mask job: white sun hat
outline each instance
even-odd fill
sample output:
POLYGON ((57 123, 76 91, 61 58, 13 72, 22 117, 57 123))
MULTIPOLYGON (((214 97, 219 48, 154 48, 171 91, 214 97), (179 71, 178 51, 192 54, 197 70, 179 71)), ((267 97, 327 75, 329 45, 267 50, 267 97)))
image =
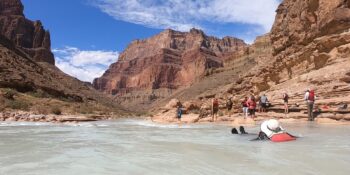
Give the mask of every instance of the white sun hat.
POLYGON ((274 131, 280 127, 280 123, 276 120, 275 119, 271 119, 269 120, 264 121, 261 125, 261 131, 265 133, 269 138, 273 136, 273 135, 277 133, 277 132, 274 131))

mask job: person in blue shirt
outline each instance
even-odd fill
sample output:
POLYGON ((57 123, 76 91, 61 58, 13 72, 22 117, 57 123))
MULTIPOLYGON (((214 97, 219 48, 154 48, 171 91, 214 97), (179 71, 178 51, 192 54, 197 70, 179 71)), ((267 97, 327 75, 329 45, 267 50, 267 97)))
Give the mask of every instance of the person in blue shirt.
POLYGON ((181 121, 182 113, 182 109, 180 105, 178 105, 177 110, 177 115, 178 121, 181 121))

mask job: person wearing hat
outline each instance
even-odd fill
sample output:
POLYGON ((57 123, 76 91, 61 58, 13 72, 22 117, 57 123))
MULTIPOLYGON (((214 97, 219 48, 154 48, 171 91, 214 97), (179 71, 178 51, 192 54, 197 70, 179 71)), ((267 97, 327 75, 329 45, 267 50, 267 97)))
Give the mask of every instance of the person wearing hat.
POLYGON ((308 114, 308 120, 310 121, 314 121, 313 109, 314 107, 315 100, 316 98, 315 93, 313 89, 310 88, 305 92, 304 99, 306 101, 308 114))
POLYGON ((267 120, 262 123, 260 128, 263 133, 270 139, 274 134, 284 133, 285 132, 284 130, 278 121, 274 119, 269 119, 271 120, 267 120))

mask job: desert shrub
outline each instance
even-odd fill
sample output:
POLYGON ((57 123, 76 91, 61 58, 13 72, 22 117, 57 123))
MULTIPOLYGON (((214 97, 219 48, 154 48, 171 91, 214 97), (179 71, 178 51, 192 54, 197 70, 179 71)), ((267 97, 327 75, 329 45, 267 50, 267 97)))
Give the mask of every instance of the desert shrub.
POLYGON ((26 102, 24 101, 10 100, 6 102, 6 107, 13 109, 22 110, 26 111, 29 110, 29 106, 31 106, 26 102))
POLYGON ((219 116, 223 116, 225 114, 221 111, 219 111, 218 114, 219 116))
POLYGON ((7 89, 3 95, 4 98, 5 96, 5 98, 10 100, 14 100, 14 96, 18 94, 17 91, 10 89, 8 91, 7 89))
POLYGON ((95 111, 95 107, 93 106, 91 106, 87 104, 81 104, 76 108, 76 112, 82 114, 90 114, 94 112, 95 111))
POLYGON ((41 98, 46 98, 50 97, 50 95, 44 91, 39 89, 33 92, 31 92, 28 94, 34 97, 41 98))
POLYGON ((51 112, 56 115, 61 115, 62 113, 61 109, 57 106, 53 106, 55 107, 52 107, 51 112))

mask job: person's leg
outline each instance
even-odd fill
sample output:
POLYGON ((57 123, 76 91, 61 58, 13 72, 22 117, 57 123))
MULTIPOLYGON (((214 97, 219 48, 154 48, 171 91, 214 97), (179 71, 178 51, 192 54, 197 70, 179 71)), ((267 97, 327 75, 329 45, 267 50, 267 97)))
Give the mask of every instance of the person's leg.
POLYGON ((286 103, 286 107, 287 115, 289 113, 289 109, 288 102, 286 103))
POLYGON ((212 110, 212 121, 214 121, 214 110, 212 110))
POLYGON ((263 108, 261 103, 259 106, 258 112, 260 112, 258 113, 262 112, 263 108))
POLYGON ((287 106, 285 101, 284 104, 284 113, 287 114, 287 106))
POLYGON ((310 113, 311 121, 314 121, 314 117, 313 112, 314 103, 310 103, 310 113))
POLYGON ((309 121, 313 121, 311 119, 311 108, 310 103, 307 103, 308 119, 309 121))

